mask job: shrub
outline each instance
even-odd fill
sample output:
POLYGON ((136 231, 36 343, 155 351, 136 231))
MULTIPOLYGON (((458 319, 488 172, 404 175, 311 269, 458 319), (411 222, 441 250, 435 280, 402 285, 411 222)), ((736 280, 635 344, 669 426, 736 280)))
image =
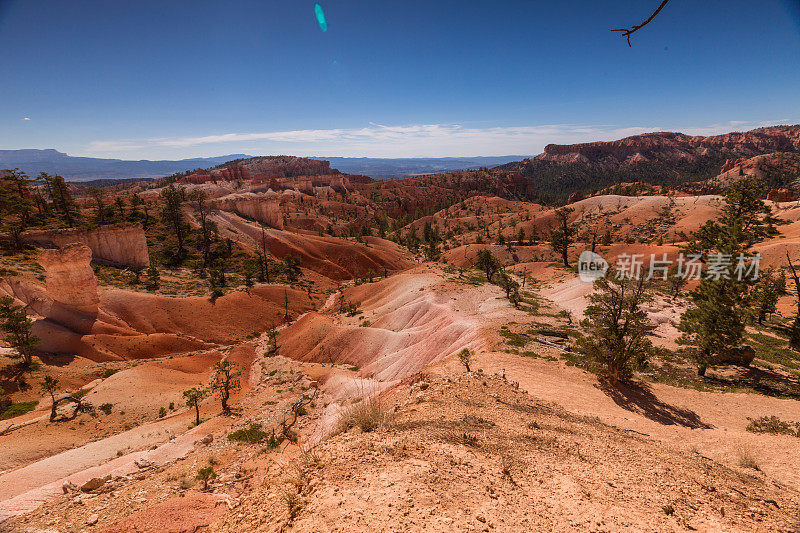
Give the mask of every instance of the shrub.
POLYGON ((478 437, 472 434, 468 433, 464 433, 464 434, 460 436, 459 440, 460 440, 462 444, 473 447, 479 447, 479 441, 478 437))
POLYGON ((262 425, 257 423, 253 423, 247 428, 243 428, 233 432, 228 435, 228 440, 233 441, 249 443, 256 443, 266 438, 268 434, 262 430, 262 425))
POLYGON ((760 468, 758 464, 757 460, 750 449, 744 447, 739 449, 738 454, 738 463, 740 467, 749 468, 755 470, 760 471, 760 468))
POLYGON ((751 432, 760 433, 766 433, 787 435, 800 437, 800 422, 789 422, 783 421, 776 416, 764 416, 754 420, 751 420, 746 429, 751 432))
POLYGON ((113 406, 111 403, 105 403, 101 405, 100 404, 99 409, 108 416, 110 414, 113 406))
POLYGON ((114 369, 108 368, 104 370, 103 374, 103 378, 107 378, 115 374, 120 371, 118 369, 114 369))
POLYGON ((38 401, 25 402, 13 403, 0 413, 0 420, 6 420, 29 412, 34 410, 38 404, 38 401))
POLYGON ((217 477, 217 475, 212 465, 199 470, 196 476, 196 479, 203 482, 203 490, 207 490, 209 482, 217 477))

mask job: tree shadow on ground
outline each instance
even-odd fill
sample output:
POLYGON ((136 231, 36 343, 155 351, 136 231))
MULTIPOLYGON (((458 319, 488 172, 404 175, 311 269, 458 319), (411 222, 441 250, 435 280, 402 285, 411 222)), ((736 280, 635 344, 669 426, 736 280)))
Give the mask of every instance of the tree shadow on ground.
POLYGON ((31 386, 26 379, 26 375, 29 371, 28 367, 20 363, 11 363, 0 368, 0 388, 7 394, 28 390, 31 386))
POLYGON ((789 375, 772 370, 752 366, 742 368, 738 374, 732 377, 708 374, 703 378, 707 382, 722 387, 732 387, 737 388, 748 387, 761 394, 774 397, 800 400, 800 380, 789 375))
POLYGON ((693 411, 671 405, 662 401, 656 397, 649 385, 640 382, 622 383, 600 378, 596 386, 612 399, 616 404, 624 409, 641 415, 663 425, 678 425, 694 429, 709 429, 714 427, 702 421, 698 414, 693 411))

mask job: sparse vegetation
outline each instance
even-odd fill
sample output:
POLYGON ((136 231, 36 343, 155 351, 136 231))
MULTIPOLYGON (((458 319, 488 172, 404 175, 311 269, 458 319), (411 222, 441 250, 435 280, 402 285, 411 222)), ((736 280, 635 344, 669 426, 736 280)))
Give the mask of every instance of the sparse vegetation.
POLYGON ((198 470, 195 479, 203 483, 202 490, 206 492, 209 488, 209 483, 218 477, 212 465, 198 470))
POLYGON ((346 431, 352 428, 356 427, 365 432, 375 431, 388 425, 391 419, 390 413, 378 396, 371 395, 364 397, 345 411, 339 421, 339 431, 346 431))
POLYGON ((249 427, 237 430, 228 434, 227 439, 233 441, 253 444, 264 440, 268 435, 268 433, 262 430, 262 425, 258 423, 251 423, 249 427))
POLYGON ((787 435, 796 437, 800 437, 800 422, 786 422, 774 415, 769 416, 764 416, 757 419, 751 419, 746 429, 751 432, 758 433, 767 433, 779 435, 787 435))
POLYGON ((37 406, 39 402, 37 401, 24 402, 12 403, 6 406, 0 413, 0 420, 5 420, 19 416, 34 410, 37 406))
POLYGON ((760 472, 760 467, 758 463, 757 459, 750 448, 744 447, 740 447, 737 452, 737 459, 738 465, 744 468, 752 469, 760 472))
POLYGON ((467 348, 463 348, 458 354, 458 358, 461 363, 465 368, 467 373, 471 372, 470 366, 473 359, 473 355, 472 351, 467 348))

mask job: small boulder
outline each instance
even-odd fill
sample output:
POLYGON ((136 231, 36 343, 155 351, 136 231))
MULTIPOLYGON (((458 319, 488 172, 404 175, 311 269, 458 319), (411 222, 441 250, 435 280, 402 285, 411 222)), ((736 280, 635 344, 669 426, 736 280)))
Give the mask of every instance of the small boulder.
POLYGON ((78 490, 77 486, 68 480, 62 484, 62 490, 64 494, 66 494, 70 492, 73 492, 78 490))
POLYGON ((98 523, 99 517, 97 513, 90 515, 88 519, 85 521, 86 525, 92 526, 98 523))
POLYGON ((90 492, 98 489, 102 487, 106 482, 101 478, 92 478, 89 480, 80 487, 80 490, 84 492, 90 492))
POLYGON ((211 444, 213 441, 213 435, 211 434, 207 434, 207 435, 203 437, 200 441, 202 444, 207 445, 211 444))
POLYGON ((139 469, 145 469, 154 466, 153 462, 145 458, 142 458, 135 460, 134 463, 139 469))

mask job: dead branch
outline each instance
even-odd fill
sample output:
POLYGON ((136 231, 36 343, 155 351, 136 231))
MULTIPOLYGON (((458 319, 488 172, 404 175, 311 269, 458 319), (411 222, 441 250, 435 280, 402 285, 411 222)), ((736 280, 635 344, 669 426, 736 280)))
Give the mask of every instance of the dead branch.
POLYGON ((777 508, 781 508, 780 507, 777 502, 773 499, 764 499, 752 496, 749 495, 734 487, 731 487, 731 491, 732 490, 736 492, 745 497, 755 501, 759 501, 764 503, 773 505, 777 508))
POLYGON ((618 32, 622 32, 622 34, 627 40, 628 46, 631 47, 630 37, 633 33, 637 31, 652 21, 659 13, 665 6, 670 0, 663 0, 659 6, 650 16, 650 17, 640 24, 633 26, 629 29, 624 28, 618 29, 613 29, 610 31, 618 32))
POLYGON ((790 258, 788 250, 787 249, 786 254, 788 263, 791 270, 793 279, 797 290, 797 297, 798 313, 800 316, 800 278, 790 258))
POLYGON ((549 347, 555 348, 563 352, 571 352, 570 348, 557 343, 553 342, 537 337, 533 339, 534 341, 549 347))
POLYGON ((312 402, 316 397, 319 389, 315 388, 312 395, 307 396, 304 394, 291 406, 290 411, 292 418, 290 423, 285 416, 281 424, 281 434, 283 438, 288 437, 289 432, 298 420, 300 411, 304 407, 312 402))

